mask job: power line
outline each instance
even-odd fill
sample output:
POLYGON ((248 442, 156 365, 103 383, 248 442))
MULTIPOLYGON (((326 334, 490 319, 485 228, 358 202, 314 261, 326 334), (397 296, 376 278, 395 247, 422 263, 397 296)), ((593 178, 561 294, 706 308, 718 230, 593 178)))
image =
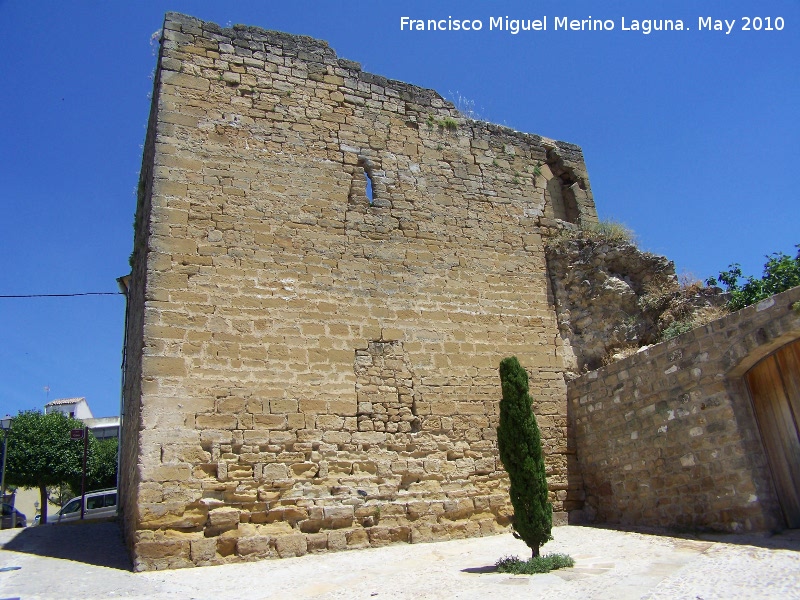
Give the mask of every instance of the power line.
POLYGON ((121 295, 121 292, 87 292, 85 293, 52 294, 35 294, 13 295, 0 295, 0 299, 23 298, 43 298, 66 297, 91 296, 112 296, 121 295))

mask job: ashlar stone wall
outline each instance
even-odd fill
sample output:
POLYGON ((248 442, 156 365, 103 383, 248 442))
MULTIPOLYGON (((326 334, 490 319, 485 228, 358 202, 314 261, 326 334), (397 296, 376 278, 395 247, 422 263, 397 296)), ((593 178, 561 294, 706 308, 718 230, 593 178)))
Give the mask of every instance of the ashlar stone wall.
POLYGON ((551 494, 557 517, 580 505, 580 487, 569 475, 575 449, 568 448, 564 352, 548 287, 542 233, 559 223, 597 220, 582 155, 578 147, 463 118, 435 92, 363 72, 357 63, 339 58, 323 41, 242 26, 227 29, 170 12, 165 19, 140 186, 127 332, 121 495, 125 532, 138 570, 167 568, 495 533, 508 523, 507 479, 497 458, 498 364, 503 357, 515 354, 529 371, 534 407, 543 435, 551 494))

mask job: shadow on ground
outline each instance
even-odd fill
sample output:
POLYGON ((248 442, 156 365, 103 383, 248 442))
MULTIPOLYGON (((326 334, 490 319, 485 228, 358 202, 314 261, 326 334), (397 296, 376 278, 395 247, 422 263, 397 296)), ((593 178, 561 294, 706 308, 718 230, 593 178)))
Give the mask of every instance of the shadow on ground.
POLYGON ((684 531, 655 528, 629 527, 614 525, 585 525, 581 526, 617 531, 669 537, 697 541, 704 541, 740 545, 747 545, 770 549, 780 549, 800 552, 800 529, 791 529, 778 532, 746 533, 739 534, 735 533, 700 531, 684 531))
POLYGON ((132 565, 125 547, 118 522, 114 521, 67 524, 62 525, 30 527, 13 531, 4 531, 2 538, 2 549, 10 551, 75 561, 98 566, 131 571, 132 565))
POLYGON ((497 567, 494 565, 487 566, 479 567, 474 567, 462 569, 461 568, 461 572, 467 573, 480 574, 492 573, 497 572, 497 567))

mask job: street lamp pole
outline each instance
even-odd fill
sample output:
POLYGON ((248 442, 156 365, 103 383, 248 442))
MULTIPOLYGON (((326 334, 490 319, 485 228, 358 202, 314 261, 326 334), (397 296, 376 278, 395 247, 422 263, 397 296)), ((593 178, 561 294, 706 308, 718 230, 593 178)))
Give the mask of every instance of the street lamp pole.
MULTIPOLYGON (((11 427, 12 417, 9 415, 5 415, 7 416, 0 421, 0 426, 3 430, 4 435, 3 440, 3 450, 2 471, 2 475, 0 481, 0 486, 1 492, 0 501, 5 505, 5 496, 6 488, 5 479, 7 455, 7 440, 8 432, 11 427)), ((0 529, 2 529, 2 519, 0 519, 0 529)))

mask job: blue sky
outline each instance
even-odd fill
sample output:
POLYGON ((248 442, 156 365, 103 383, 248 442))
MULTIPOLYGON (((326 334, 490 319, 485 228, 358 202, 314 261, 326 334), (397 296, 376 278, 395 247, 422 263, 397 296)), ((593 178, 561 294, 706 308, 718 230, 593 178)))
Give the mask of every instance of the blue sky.
MULTIPOLYGON (((365 70, 470 99, 485 120, 581 145, 600 216, 624 222, 637 232, 641 247, 674 259, 678 269, 705 278, 738 261, 746 273, 760 274, 765 254, 779 250, 791 254, 800 240, 797 177, 800 160, 800 0, 690 2, 618 1, 526 2, 205 2, 201 1, 71 2, 0 0, 0 35, 5 42, 0 92, 4 115, 0 148, 1 250, 0 295, 117 291, 115 279, 128 271, 136 188, 155 60, 151 35, 161 27, 164 12, 171 9, 224 25, 241 23, 326 39, 341 57, 361 62, 365 70), (419 19, 480 19, 485 27, 480 32, 400 31, 401 16, 419 19), (548 18, 549 31, 512 33, 488 30, 490 17, 506 16, 523 19, 548 18), (690 30, 644 33, 620 29, 623 17, 629 27, 632 19, 681 19, 690 30), (554 18, 586 19, 590 16, 614 21, 613 31, 553 31, 554 18), (698 31, 699 17, 735 21, 732 32, 698 31), (744 17, 762 17, 762 31, 743 31, 744 17), (765 31, 766 17, 782 19, 783 31, 765 31)), ((49 399, 85 395, 97 417, 118 413, 124 300, 120 295, 46 299, 0 299, 0 415, 43 406, 49 385, 49 399)))

